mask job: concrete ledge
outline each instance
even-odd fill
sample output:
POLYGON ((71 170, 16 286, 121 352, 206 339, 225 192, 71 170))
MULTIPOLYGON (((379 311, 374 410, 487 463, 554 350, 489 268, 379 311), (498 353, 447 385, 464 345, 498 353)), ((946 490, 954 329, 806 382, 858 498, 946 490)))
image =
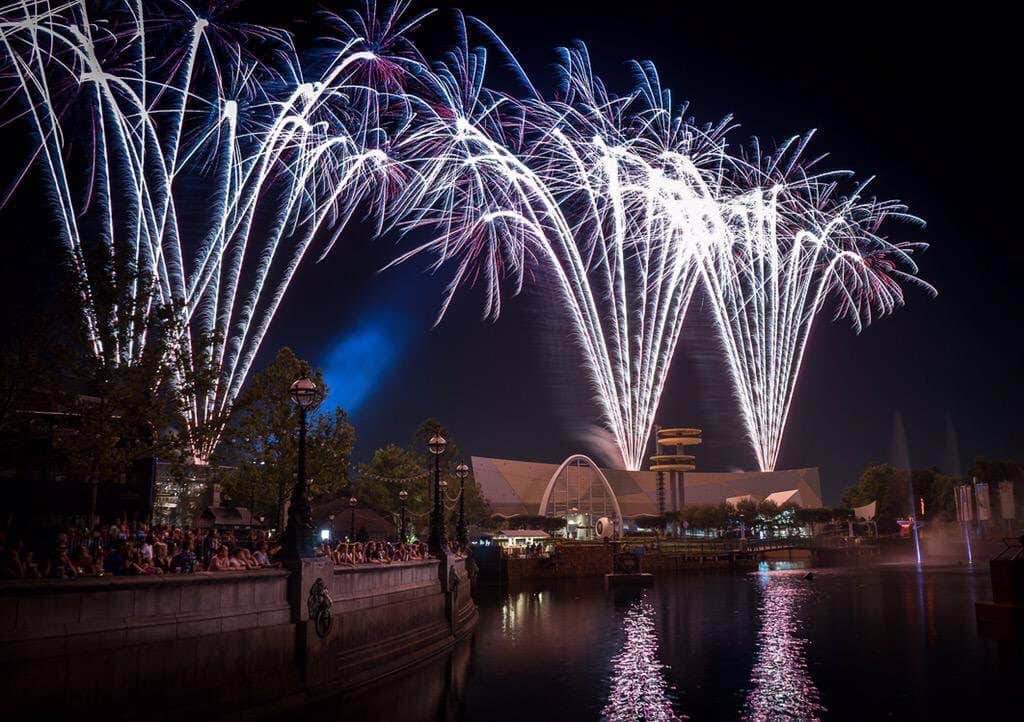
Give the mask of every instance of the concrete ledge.
POLYGON ((279 569, 166 576, 14 581, 0 583, 0 695, 17 719, 44 709, 57 713, 101 710, 111 720, 130 719, 142 708, 153 720, 178 719, 197 711, 202 719, 260 717, 272 711, 293 708, 323 695, 350 690, 416 664, 430 656, 449 649, 474 627, 477 618, 462 560, 454 560, 446 578, 460 579, 451 589, 442 588, 440 562, 435 560, 355 567, 331 566, 328 560, 309 559, 291 571, 279 569), (307 599, 315 578, 323 578, 332 600, 332 629, 323 638, 309 617, 307 599))
MULTIPOLYGON (((210 573, 133 578, 106 578, 59 581, 37 580, 0 584, 0 643, 62 638, 66 640, 65 651, 93 648, 105 649, 115 645, 119 634, 122 644, 149 643, 220 632, 222 619, 228 618, 228 629, 239 628, 237 617, 249 618, 254 626, 260 626, 259 613, 270 614, 262 623, 287 623, 290 609, 286 595, 288 572, 280 570, 257 570, 237 573, 210 573)), ((52 653, 55 645, 41 645, 52 653)))
POLYGON ((71 580, 52 580, 44 579, 22 580, 0 580, 0 597, 10 594, 31 594, 48 595, 130 588, 150 588, 155 585, 182 586, 229 583, 233 580, 249 578, 286 578, 289 574, 286 570, 274 568, 267 569, 227 571, 223 572, 198 572, 191 574, 171 574, 144 576, 120 576, 82 577, 71 580))

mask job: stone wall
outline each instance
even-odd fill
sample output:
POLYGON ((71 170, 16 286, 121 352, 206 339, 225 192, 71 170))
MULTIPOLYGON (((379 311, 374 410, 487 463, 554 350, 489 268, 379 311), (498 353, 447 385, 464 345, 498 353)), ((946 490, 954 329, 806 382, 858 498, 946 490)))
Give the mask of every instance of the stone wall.
POLYGON ((0 582, 0 696, 16 717, 53 715, 57 710, 101 712, 106 719, 137 718, 141 712, 148 719, 179 718, 184 714, 198 714, 200 718, 259 717, 342 692, 401 669, 448 648, 470 631, 477 618, 462 561, 442 566, 435 561, 350 569, 305 559, 296 569, 60 581, 0 582), (307 595, 315 578, 323 578, 333 602, 331 629, 322 638, 308 618, 307 595))
MULTIPOLYGON (((554 579, 602 576, 611 572, 613 567, 612 556, 617 548, 615 544, 591 544, 575 542, 557 545, 552 558, 509 558, 502 561, 509 581, 524 579, 554 579)), ((752 569, 758 567, 755 559, 721 558, 717 555, 682 554, 649 550, 642 556, 641 567, 643 572, 664 573, 726 569, 752 569)))

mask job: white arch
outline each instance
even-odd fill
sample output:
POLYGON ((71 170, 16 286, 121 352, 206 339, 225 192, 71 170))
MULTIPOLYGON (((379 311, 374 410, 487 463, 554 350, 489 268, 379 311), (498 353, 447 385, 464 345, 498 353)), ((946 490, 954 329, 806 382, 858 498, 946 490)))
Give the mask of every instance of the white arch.
POLYGON ((609 482, 601 470, 592 459, 583 454, 573 454, 561 463, 550 479, 541 498, 538 511, 538 516, 544 516, 554 486, 558 478, 567 466, 577 461, 582 461, 593 469, 602 483, 612 502, 615 518, 617 533, 622 535, 624 527, 624 522, 617 498, 609 482))

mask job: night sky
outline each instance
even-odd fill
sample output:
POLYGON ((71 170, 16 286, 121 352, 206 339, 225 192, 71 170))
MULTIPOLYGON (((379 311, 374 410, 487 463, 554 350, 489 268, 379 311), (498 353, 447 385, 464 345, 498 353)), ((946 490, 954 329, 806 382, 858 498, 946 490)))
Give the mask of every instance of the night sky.
MULTIPOLYGON (((690 99, 692 115, 707 121, 732 112, 741 125, 732 138, 776 139, 817 127, 816 150, 830 152, 832 165, 875 176, 874 192, 903 200, 929 224, 922 232, 904 226, 897 238, 933 244, 919 260, 922 275, 940 290, 937 300, 909 288, 907 306, 856 335, 845 322, 832 323, 828 309, 817 318, 791 412, 778 468, 820 466, 826 501, 833 503, 867 463, 893 461, 926 466, 964 472, 975 456, 1024 458, 1022 362, 1018 279, 1023 253, 1016 229, 1019 150, 1013 115, 1017 78, 1010 78, 1013 22, 990 15, 918 15, 889 6, 821 6, 802 13, 767 5, 756 11, 717 4, 623 2, 619 10, 602 10, 603 3, 467 2, 458 6, 486 21, 516 53, 539 87, 550 88, 555 47, 579 38, 589 44, 595 68, 614 89, 627 90, 626 59, 653 59, 676 100, 690 99), (898 415, 907 434, 905 443, 894 430, 898 415)), ((510 300, 497 323, 482 322, 480 296, 465 292, 439 327, 431 328, 447 275, 425 275, 425 259, 378 274, 397 249, 395 237, 375 240, 354 227, 325 261, 301 268, 267 336, 257 368, 285 344, 324 368, 335 402, 348 407, 358 433, 357 461, 388 441, 407 443, 423 417, 442 418, 467 454, 557 462, 574 451, 594 452, 585 429, 596 420, 576 351, 541 287, 510 300)), ((696 296, 661 404, 658 423, 704 427, 705 444, 697 449, 699 470, 753 469, 708 314, 696 296)), ((23 189, 0 217, 8 245, 52 243, 43 234, 20 232, 33 201, 23 189)), ((443 10, 415 35, 431 47, 450 36, 449 17, 443 10)), ((311 4, 278 2, 298 21, 311 4)))

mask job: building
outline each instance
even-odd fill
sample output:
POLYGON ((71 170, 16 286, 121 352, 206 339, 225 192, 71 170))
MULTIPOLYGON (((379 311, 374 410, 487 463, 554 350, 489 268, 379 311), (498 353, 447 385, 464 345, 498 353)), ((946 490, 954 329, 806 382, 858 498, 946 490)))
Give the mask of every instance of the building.
MULTIPOLYGON (((397 524, 393 514, 380 512, 361 504, 354 509, 349 505, 349 499, 346 497, 333 499, 315 504, 311 511, 312 520, 319 539, 336 542, 347 539, 354 539, 360 541, 381 541, 398 538, 399 533, 397 524)), ((415 536, 418 531, 415 527, 414 521, 410 515, 408 531, 415 536)))
MULTIPOLYGON (((659 515, 657 472, 599 468, 587 456, 576 454, 558 464, 476 457, 472 457, 473 475, 493 512, 504 517, 521 516, 546 516, 565 517, 569 523, 569 536, 590 537, 595 521, 604 516, 632 529, 638 517, 659 515)), ((765 472, 681 472, 686 504, 706 504, 746 497, 790 501, 809 509, 823 506, 818 468, 811 468, 765 472)))
POLYGON ((522 530, 502 530, 495 533, 492 538, 495 543, 501 546, 516 548, 524 548, 534 545, 550 541, 551 537, 548 533, 542 530, 537 530, 526 529, 522 530))

